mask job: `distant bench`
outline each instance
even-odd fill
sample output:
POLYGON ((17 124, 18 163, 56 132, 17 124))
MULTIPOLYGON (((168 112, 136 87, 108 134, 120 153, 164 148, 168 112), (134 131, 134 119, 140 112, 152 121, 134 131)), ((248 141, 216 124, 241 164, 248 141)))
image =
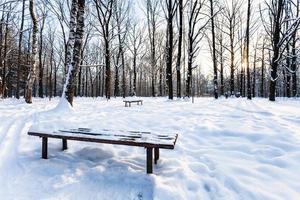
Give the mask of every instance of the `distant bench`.
POLYGON ((128 107, 128 104, 130 108, 131 107, 131 103, 137 103, 138 106, 140 102, 142 106, 143 104, 143 100, 125 100, 122 102, 125 102, 125 107, 128 107))
POLYGON ((159 158, 159 149, 174 149, 178 134, 156 134, 148 132, 130 131, 120 131, 106 130, 96 131, 91 129, 85 128, 79 128, 77 129, 58 130, 56 131, 35 130, 33 129, 28 131, 28 135, 37 136, 42 137, 42 158, 47 160, 48 154, 48 138, 62 139, 62 150, 67 150, 67 140, 72 140, 90 142, 111 144, 118 145, 137 146, 146 148, 146 163, 147 173, 153 173, 153 149, 154 151, 154 162, 156 165, 159 158))

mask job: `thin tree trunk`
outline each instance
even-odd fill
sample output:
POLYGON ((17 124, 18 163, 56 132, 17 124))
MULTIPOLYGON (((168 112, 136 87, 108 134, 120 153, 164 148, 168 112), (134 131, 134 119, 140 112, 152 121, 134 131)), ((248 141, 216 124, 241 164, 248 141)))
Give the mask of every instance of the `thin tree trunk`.
POLYGON ((265 45, 265 41, 263 41, 262 53, 261 64, 261 86, 260 90, 261 92, 261 97, 265 97, 264 92, 264 85, 265 67, 264 63, 265 55, 264 56, 265 52, 264 54, 265 45))
POLYGON ((182 45, 182 41, 183 27, 182 29, 183 23, 183 0, 179 0, 178 2, 179 18, 179 24, 178 47, 178 51, 176 67, 177 77, 177 98, 181 98, 181 59, 182 45))
POLYGON ((10 13, 7 13, 6 17, 5 28, 4 41, 3 58, 3 65, 2 84, 2 91, 3 97, 7 97, 7 77, 8 75, 6 69, 7 71, 7 59, 8 37, 8 31, 9 31, 8 27, 9 23, 9 19, 10 13))
POLYGON ((247 73, 247 99, 251 100, 252 99, 251 90, 250 68, 249 58, 249 54, 250 46, 249 48, 250 40, 249 42, 250 38, 250 20, 251 10, 250 12, 251 6, 251 0, 248 0, 247 18, 246 33, 246 57, 247 73))
POLYGON ((43 98, 43 92, 44 94, 43 89, 43 63, 42 59, 43 49, 43 32, 45 21, 45 17, 44 15, 41 23, 40 32, 40 39, 39 43, 40 41, 39 56, 39 97, 42 98, 43 98))
POLYGON ((257 44, 256 44, 254 52, 254 56, 253 67, 253 74, 252 89, 252 96, 255 97, 256 95, 256 64, 257 48, 257 44))
POLYGON ((22 8, 21 21, 19 37, 18 52, 18 60, 17 77, 17 81, 16 94, 16 98, 19 99, 20 97, 20 84, 21 68, 21 57, 23 34, 24 21, 25 5, 25 1, 27 0, 23 0, 22 3, 22 8))
POLYGON ((215 34, 214 16, 213 4, 213 0, 210 0, 210 10, 211 20, 212 36, 212 42, 213 58, 213 63, 214 79, 214 95, 215 99, 218 99, 218 79, 217 68, 216 51, 215 34))

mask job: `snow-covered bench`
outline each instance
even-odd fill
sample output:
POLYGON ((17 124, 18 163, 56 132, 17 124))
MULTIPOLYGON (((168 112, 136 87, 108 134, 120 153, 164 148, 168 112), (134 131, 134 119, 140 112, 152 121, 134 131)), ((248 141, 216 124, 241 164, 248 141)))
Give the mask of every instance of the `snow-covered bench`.
POLYGON ((40 130, 32 128, 28 131, 28 135, 37 136, 42 137, 42 158, 47 159, 48 155, 48 138, 62 139, 62 149, 65 150, 67 149, 67 140, 72 140, 90 142, 111 144, 118 145, 123 145, 145 147, 146 149, 146 157, 147 173, 153 173, 153 149, 154 151, 154 162, 156 165, 159 158, 159 149, 174 149, 178 134, 160 134, 147 132, 131 131, 124 131, 120 130, 116 131, 112 130, 93 130, 88 128, 66 129, 51 131, 40 130))
POLYGON ((125 107, 128 107, 128 104, 130 108, 131 107, 131 103, 137 103, 138 106, 140 102, 142 106, 143 104, 143 100, 125 100, 122 102, 125 102, 125 107))

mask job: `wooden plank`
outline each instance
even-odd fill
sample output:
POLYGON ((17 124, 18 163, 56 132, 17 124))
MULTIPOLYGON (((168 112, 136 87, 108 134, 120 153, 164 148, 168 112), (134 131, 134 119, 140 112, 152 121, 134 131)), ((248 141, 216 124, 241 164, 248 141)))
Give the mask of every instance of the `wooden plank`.
POLYGON ((62 150, 67 150, 68 146, 67 148, 67 139, 62 139, 62 150))
POLYGON ((90 135, 99 138, 107 139, 107 138, 115 140, 130 140, 138 143, 142 143, 147 142, 145 143, 160 144, 164 144, 175 145, 175 143, 177 139, 178 134, 164 134, 166 135, 160 134, 156 134, 148 132, 131 131, 115 130, 108 130, 94 131, 90 129, 86 129, 78 128, 79 129, 59 130, 60 132, 71 133, 86 135, 90 135), (116 132, 114 133, 111 132, 116 132))
POLYGON ((155 148, 155 147, 167 149, 174 149, 174 145, 160 144, 142 143, 138 143, 134 141, 120 140, 115 140, 101 139, 91 138, 76 136, 65 136, 57 134, 52 134, 38 133, 30 132, 27 134, 34 136, 45 137, 61 139, 74 140, 78 141, 91 142, 109 144, 122 145, 133 146, 148 147, 155 148))
POLYGON ((159 159, 159 148, 154 148, 154 163, 157 164, 157 162, 159 159))
POLYGON ((78 128, 80 129, 71 129, 67 130, 55 131, 51 133, 40 132, 36 131, 29 131, 28 133, 29 135, 54 138, 70 140, 77 140, 81 141, 102 143, 123 145, 136 146, 148 147, 157 148, 174 149, 174 148, 178 135, 176 134, 172 136, 166 135, 150 134, 149 132, 125 131, 121 132, 120 130, 118 134, 109 134, 109 130, 104 130, 99 133, 95 133, 90 129, 78 128))
POLYGON ((48 138, 46 137, 42 137, 42 157, 43 159, 47 159, 48 155, 47 157, 48 151, 48 138))
POLYGON ((125 100, 122 102, 129 103, 135 103, 144 102, 141 100, 125 100))
POLYGON ((153 148, 147 148, 146 158, 147 172, 149 174, 153 173, 153 148))

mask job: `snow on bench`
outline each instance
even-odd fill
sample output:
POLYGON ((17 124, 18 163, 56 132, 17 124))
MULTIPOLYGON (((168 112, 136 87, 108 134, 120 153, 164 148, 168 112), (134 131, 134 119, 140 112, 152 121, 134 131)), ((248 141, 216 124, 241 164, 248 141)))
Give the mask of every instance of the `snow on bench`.
POLYGON ((138 106, 140 102, 142 106, 143 104, 143 100, 125 100, 122 102, 125 102, 125 107, 128 107, 128 103, 130 108, 131 107, 131 103, 137 103, 138 106))
POLYGON ((160 134, 148 132, 133 131, 113 130, 95 130, 87 128, 66 129, 49 131, 35 128, 31 128, 28 132, 28 135, 42 137, 42 158, 47 159, 48 149, 48 138, 62 139, 62 149, 65 150, 67 149, 67 140, 72 140, 90 142, 102 143, 120 145, 134 146, 145 147, 147 151, 146 155, 147 173, 153 173, 153 148, 154 150, 154 162, 156 165, 159 158, 159 148, 166 149, 174 149, 178 134, 160 134))

